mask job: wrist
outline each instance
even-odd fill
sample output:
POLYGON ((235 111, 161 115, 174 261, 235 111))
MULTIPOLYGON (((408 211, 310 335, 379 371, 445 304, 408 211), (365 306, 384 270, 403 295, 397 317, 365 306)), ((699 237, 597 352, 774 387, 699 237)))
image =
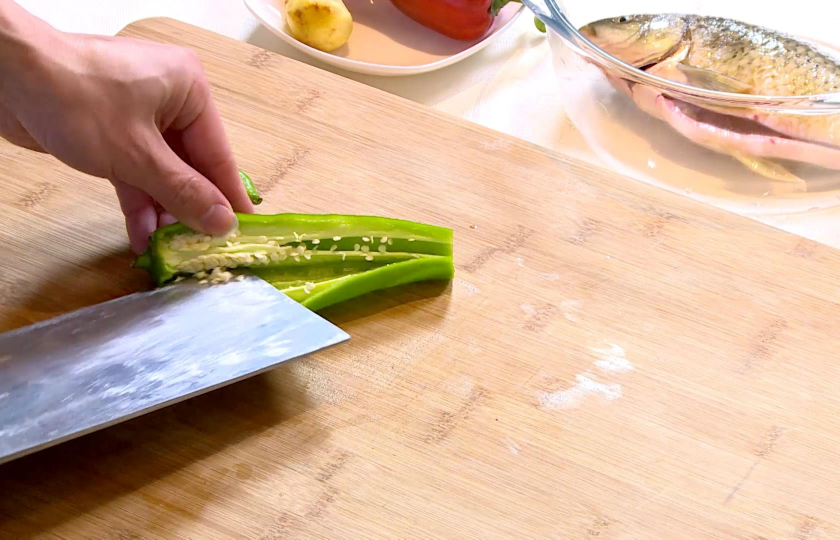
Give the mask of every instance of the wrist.
POLYGON ((11 0, 0 0, 0 100, 6 101, 14 98, 21 92, 27 81, 37 78, 37 74, 48 60, 48 50, 58 50, 49 44, 58 40, 62 33, 43 21, 33 16, 11 0))

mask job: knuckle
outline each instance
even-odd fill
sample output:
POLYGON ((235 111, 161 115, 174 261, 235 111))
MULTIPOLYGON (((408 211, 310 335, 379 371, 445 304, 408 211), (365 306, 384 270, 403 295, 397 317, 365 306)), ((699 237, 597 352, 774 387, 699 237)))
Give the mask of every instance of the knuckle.
POLYGON ((123 137, 108 137, 101 142, 103 148, 108 150, 104 154, 111 156, 108 160, 108 169, 107 178, 113 182, 120 182, 137 187, 144 187, 149 176, 148 171, 153 170, 154 162, 147 139, 141 131, 128 127, 123 137))
POLYGON ((171 190, 173 204, 179 208, 189 208, 194 206, 199 202, 201 189, 199 179, 191 174, 175 174, 169 187, 171 190))
POLYGON ((223 171, 226 173, 231 173, 236 172, 236 163, 232 154, 226 149, 217 148, 211 149, 206 149, 201 157, 200 166, 204 169, 211 171, 223 171))
POLYGON ((197 72, 202 72, 202 64, 199 56, 193 49, 186 47, 175 45, 166 45, 164 50, 161 51, 161 55, 164 60, 160 64, 161 68, 165 71, 167 77, 178 79, 187 79, 194 78, 197 72))
POLYGON ((196 103, 203 107, 204 103, 210 98, 210 88, 206 81, 200 75, 195 77, 194 76, 189 92, 196 103))
POLYGON ((200 63, 200 57, 196 51, 192 48, 188 47, 182 47, 181 49, 187 60, 196 63, 200 63))
MULTIPOLYGON (((139 169, 148 169, 153 166, 155 161, 152 150, 152 145, 145 130, 137 126, 129 129, 128 138, 129 144, 124 145, 123 148, 126 164, 131 167, 139 169)), ((113 147, 119 147, 119 145, 114 144, 113 147)))
POLYGON ((196 51, 188 47, 179 47, 177 57, 180 64, 188 69, 193 73, 202 71, 202 63, 200 57, 196 51))

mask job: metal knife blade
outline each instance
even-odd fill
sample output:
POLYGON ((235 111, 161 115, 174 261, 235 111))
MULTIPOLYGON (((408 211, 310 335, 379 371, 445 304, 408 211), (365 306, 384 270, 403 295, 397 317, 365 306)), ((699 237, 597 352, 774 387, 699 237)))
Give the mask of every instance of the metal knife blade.
POLYGON ((266 371, 285 361, 349 340, 349 335, 260 279, 251 276, 242 281, 206 286, 190 280, 151 291, 137 293, 85 308, 49 320, 0 334, 0 459, 2 463, 266 371))

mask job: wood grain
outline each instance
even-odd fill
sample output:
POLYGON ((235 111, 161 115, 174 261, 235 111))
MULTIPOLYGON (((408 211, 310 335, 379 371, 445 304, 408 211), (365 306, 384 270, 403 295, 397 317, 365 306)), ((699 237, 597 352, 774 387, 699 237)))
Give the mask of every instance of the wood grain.
MULTIPOLYGON (((323 313, 353 336, 347 344, 280 367, 275 371, 0 467, 0 529, 4 537, 119 538, 466 538, 840 538, 840 408, 836 338, 840 317, 840 255, 828 248, 582 164, 521 141, 451 118, 368 87, 171 20, 148 20, 127 28, 126 35, 193 46, 202 57, 238 158, 266 197, 261 211, 374 213, 452 226, 456 234, 456 279, 450 284, 421 284, 371 295, 323 313)), ((110 186, 62 167, 53 160, 2 144, 0 324, 4 330, 150 286, 145 274, 131 271, 122 221, 110 186)))

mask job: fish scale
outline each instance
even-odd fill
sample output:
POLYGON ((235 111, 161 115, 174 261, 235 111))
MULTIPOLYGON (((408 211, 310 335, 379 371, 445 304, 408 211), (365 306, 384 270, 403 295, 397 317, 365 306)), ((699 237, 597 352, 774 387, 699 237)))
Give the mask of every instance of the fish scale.
POLYGON ((599 46, 638 67, 631 56, 627 59, 626 41, 635 38, 640 47, 671 52, 679 41, 687 41, 690 47, 687 59, 689 64, 722 73, 754 87, 753 93, 765 95, 808 95, 840 91, 840 60, 829 56, 815 46, 774 30, 724 18, 677 14, 639 15, 628 17, 605 19, 585 26, 580 30, 599 46), (791 75, 782 81, 776 75, 781 73, 791 75))
POLYGON ((840 63, 824 54, 815 47, 780 33, 758 26, 741 23, 735 24, 728 19, 686 16, 692 39, 692 49, 716 51, 711 60, 707 57, 689 55, 689 62, 700 67, 714 69, 752 86, 757 90, 753 93, 767 95, 807 95, 840 91, 840 63), (793 77, 780 79, 778 73, 787 73, 793 77))

